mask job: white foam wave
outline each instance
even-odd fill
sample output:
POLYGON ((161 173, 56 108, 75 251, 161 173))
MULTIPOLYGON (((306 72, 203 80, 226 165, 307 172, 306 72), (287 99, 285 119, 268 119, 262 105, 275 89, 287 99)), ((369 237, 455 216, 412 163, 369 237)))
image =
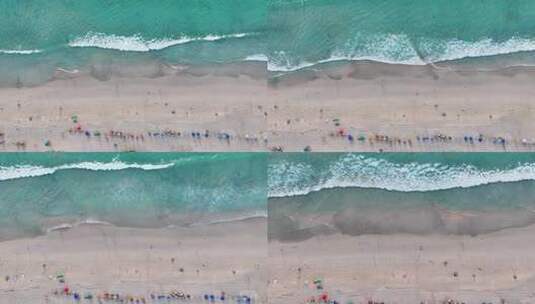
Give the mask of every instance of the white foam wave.
MULTIPOLYGON (((535 51, 535 40, 514 37, 510 39, 502 42, 497 42, 491 39, 483 39, 476 42, 468 42, 460 40, 453 40, 445 43, 435 42, 441 50, 435 55, 429 55, 427 59, 432 62, 436 62, 456 60, 466 58, 493 56, 529 51, 535 51)), ((430 46, 424 42, 421 47, 424 52, 430 46)))
POLYGON ((17 54, 28 55, 33 54, 40 53, 43 51, 38 49, 20 50, 1 49, 0 50, 0 54, 17 54))
POLYGON ((255 55, 250 55, 245 58, 244 61, 253 61, 268 62, 268 57, 264 54, 253 54, 255 55))
POLYGON ((84 226, 112 226, 112 224, 108 222, 104 221, 95 220, 95 219, 88 218, 88 219, 78 221, 70 223, 70 222, 63 223, 47 228, 46 227, 46 232, 49 233, 57 231, 63 231, 71 229, 75 227, 84 226))
POLYGON ((64 223, 59 225, 51 227, 47 229, 47 233, 53 232, 56 231, 63 231, 68 230, 73 228, 73 225, 68 223, 64 223))
POLYGON ((377 35, 372 37, 358 34, 355 37, 336 49, 326 58, 313 62, 292 60, 292 56, 283 51, 275 52, 273 57, 268 64, 268 70, 276 72, 285 72, 294 71, 320 64, 338 61, 346 61, 369 60, 393 64, 422 65, 426 64, 419 56, 408 36, 400 34, 399 35, 391 34, 377 35))
POLYGON ((513 37, 505 41, 497 41, 487 38, 476 41, 448 40, 418 39, 413 41, 405 35, 380 35, 370 38, 364 38, 360 34, 354 39, 336 49, 326 58, 315 61, 304 61, 294 58, 283 51, 275 52, 268 62, 268 70, 274 72, 287 72, 299 70, 321 64, 339 61, 358 61, 367 60, 391 64, 414 65, 423 65, 468 58, 484 57, 511 54, 520 52, 535 51, 535 40, 517 37, 513 37))
POLYGON ((77 69, 70 70, 59 67, 57 67, 56 70, 62 72, 70 74, 75 74, 79 73, 79 70, 77 69))
POLYGON ((78 169, 82 170, 99 171, 113 171, 129 169, 156 170, 168 168, 174 165, 174 163, 162 164, 148 164, 126 163, 116 160, 107 163, 97 162, 85 162, 63 165, 54 167, 32 166, 28 165, 24 166, 10 166, 8 167, 0 166, 0 181, 22 178, 35 177, 52 174, 60 170, 78 169))
POLYGON ((268 71, 275 72, 290 72, 300 70, 311 67, 321 64, 334 62, 345 61, 373 61, 391 64, 416 65, 425 65, 426 63, 422 61, 417 57, 409 60, 403 61, 398 61, 390 59, 384 57, 372 56, 362 56, 346 55, 334 53, 331 57, 314 62, 301 62, 296 65, 275 63, 272 61, 268 61, 268 71))
POLYGON ((359 155, 350 154, 343 157, 331 165, 323 172, 318 172, 317 168, 305 163, 293 163, 285 161, 279 162, 269 166, 268 197, 281 197, 303 195, 324 189, 356 187, 363 188, 373 188, 404 192, 444 190, 458 188, 466 188, 495 183, 535 180, 535 163, 521 164, 513 168, 504 170, 495 169, 491 170, 483 170, 470 165, 458 166, 452 166, 436 163, 409 163, 403 164, 391 162, 387 160, 359 155))
POLYGON ((184 36, 176 38, 154 39, 146 39, 139 35, 127 36, 99 33, 90 32, 83 36, 75 38, 69 42, 69 47, 92 47, 106 49, 111 49, 123 51, 146 52, 157 50, 161 50, 172 46, 199 41, 215 41, 233 38, 241 38, 255 34, 251 33, 238 33, 223 35, 208 35, 200 37, 192 37, 184 36))
POLYGON ((255 219, 262 218, 266 218, 267 220, 268 216, 267 211, 263 210, 256 210, 258 211, 253 211, 249 213, 238 215, 223 218, 215 219, 210 219, 206 221, 202 221, 198 223, 193 224, 192 226, 208 225, 221 224, 237 222, 245 221, 255 219))
POLYGON ((74 226, 90 225, 91 226, 112 226, 112 224, 108 222, 94 219, 89 218, 87 219, 76 222, 74 226))

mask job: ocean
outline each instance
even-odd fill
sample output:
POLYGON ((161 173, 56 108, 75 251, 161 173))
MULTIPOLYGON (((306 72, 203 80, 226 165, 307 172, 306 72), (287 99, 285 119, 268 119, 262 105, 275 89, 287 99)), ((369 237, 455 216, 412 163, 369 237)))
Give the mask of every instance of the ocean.
POLYGON ((0 2, 0 86, 26 86, 42 84, 52 78, 57 67, 73 74, 81 70, 89 70, 98 75, 105 74, 110 66, 122 70, 122 74, 132 73, 132 65, 149 71, 137 72, 152 77, 159 75, 156 65, 213 65, 254 61, 267 62, 267 69, 277 75, 333 62, 347 62, 368 60, 392 64, 418 65, 433 64, 480 69, 496 69, 504 67, 535 64, 533 53, 535 49, 535 2, 527 0, 521 1, 498 0, 494 1, 444 0, 425 1, 405 0, 394 1, 376 0, 252 0, 152 1, 136 0, 105 1, 35 0, 23 1, 5 0, 0 2))
POLYGON ((268 211, 272 238, 303 239, 314 235, 339 232, 350 235, 396 233, 477 235, 509 228, 522 227, 535 223, 535 153, 388 153, 384 154, 370 153, 288 153, 270 155, 268 163, 268 211))
POLYGON ((206 224, 218 221, 231 221, 266 215, 266 154, 242 153, 0 153, 0 239, 39 235, 65 224, 73 225, 89 222, 104 222, 115 225, 133 227, 152 227, 157 228, 180 225, 206 224))
POLYGON ((167 64, 214 64, 258 60, 265 61, 263 57, 265 45, 267 2, 260 0, 243 1, 239 0, 218 1, 214 0, 190 1, 179 0, 147 1, 140 0, 120 1, 93 0, 87 1, 55 0, 48 1, 38 0, 22 1, 6 0, 0 2, 0 84, 37 85, 51 78, 56 68, 73 71, 110 65, 141 65, 155 62, 167 64))
POLYGON ((535 224, 535 153, 162 153, 0 153, 0 239, 39 235, 66 224, 75 225, 91 222, 103 222, 119 226, 161 228, 176 226, 187 226, 268 216, 270 236, 286 239, 304 239, 319 234, 342 233, 351 235, 403 233, 476 235, 535 224))
POLYGON ((278 73, 297 70, 335 61, 355 61, 368 60, 394 64, 421 65, 432 63, 440 64, 459 62, 477 68, 495 68, 518 65, 533 65, 535 46, 535 2, 527 0, 511 1, 507 0, 485 1, 455 0, 400 0, 396 1, 374 0, 272 0, 269 6, 268 23, 270 27, 268 49, 268 70, 278 73))

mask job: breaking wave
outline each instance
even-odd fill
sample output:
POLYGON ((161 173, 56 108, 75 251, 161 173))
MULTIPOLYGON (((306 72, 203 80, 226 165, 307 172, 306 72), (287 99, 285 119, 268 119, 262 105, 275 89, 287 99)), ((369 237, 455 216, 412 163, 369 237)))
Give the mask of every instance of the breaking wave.
POLYGON ((268 169, 268 197, 281 197, 303 195, 324 189, 353 187, 366 188, 373 188, 404 192, 446 190, 446 189, 474 187, 487 184, 531 180, 535 180, 535 163, 518 164, 517 166, 507 169, 481 169, 471 165, 449 165, 438 163, 396 163, 383 159, 361 155, 350 154, 342 157, 329 165, 326 169, 320 170, 305 162, 295 162, 284 160, 271 163, 268 169))
POLYGON ((35 177, 52 174, 60 170, 69 170, 74 169, 96 171, 114 171, 130 169, 151 170, 156 170, 165 169, 174 166, 174 163, 162 164, 147 164, 127 163, 115 160, 114 161, 105 163, 99 162, 84 162, 62 165, 61 166, 49 167, 25 165, 21 166, 0 166, 0 181, 10 180, 22 178, 35 177))
POLYGON ((423 65, 467 58, 485 57, 531 51, 535 51, 535 40, 517 37, 513 37, 504 41, 498 41, 488 38, 475 41, 424 39, 412 39, 406 35, 385 34, 369 37, 358 35, 333 51, 330 55, 318 60, 310 61, 300 59, 298 54, 290 54, 284 51, 273 51, 268 64, 268 70, 275 72, 285 72, 294 71, 324 63, 340 61, 353 61, 368 60, 391 64, 414 65, 423 65))
POLYGON ((234 38, 241 38, 253 35, 253 33, 237 33, 222 35, 209 35, 198 37, 193 37, 183 36, 176 38, 152 39, 146 39, 139 34, 130 36, 126 36, 100 33, 96 33, 90 32, 83 36, 75 38, 69 42, 69 47, 92 47, 97 48, 118 50, 122 51, 145 52, 160 50, 173 46, 183 44, 200 41, 204 41, 208 42, 234 38))

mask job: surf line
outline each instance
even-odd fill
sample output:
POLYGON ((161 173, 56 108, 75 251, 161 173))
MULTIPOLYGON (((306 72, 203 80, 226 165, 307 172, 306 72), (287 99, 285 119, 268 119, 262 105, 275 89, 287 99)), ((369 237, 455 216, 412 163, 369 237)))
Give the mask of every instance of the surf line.
POLYGON ((75 74, 79 73, 79 70, 77 69, 69 70, 59 67, 58 68, 57 66, 56 71, 64 72, 70 74, 75 74))
MULTIPOLYGON (((416 45, 412 39, 410 38, 409 37, 409 41, 413 49, 421 61, 427 65, 437 70, 445 70, 452 71, 454 70, 450 67, 440 67, 436 65, 433 61, 428 61, 426 58, 420 51, 416 46, 416 45)), ((433 75, 436 76, 438 75, 433 75)))

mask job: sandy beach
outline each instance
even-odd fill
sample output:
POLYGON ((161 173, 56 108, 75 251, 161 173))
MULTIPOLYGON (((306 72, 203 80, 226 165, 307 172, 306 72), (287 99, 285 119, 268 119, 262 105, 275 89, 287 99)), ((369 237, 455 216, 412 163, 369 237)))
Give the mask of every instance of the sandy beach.
POLYGON ((206 302, 203 298, 205 294, 219 297, 222 291, 226 292, 227 301, 233 302, 235 296, 246 295, 252 298, 251 303, 266 303, 266 285, 267 275, 265 264, 267 255, 266 228, 265 219, 253 219, 226 223, 162 229, 123 228, 106 225, 82 225, 68 229, 59 229, 38 237, 0 242, 0 270, 2 278, 0 282, 0 303, 73 303, 73 295, 67 296, 61 294, 65 287, 83 296, 90 293, 95 301, 106 292, 119 294, 123 297, 129 295, 139 300, 142 296, 151 304, 150 295, 168 295, 173 291, 191 295, 191 303, 206 302), (59 289, 60 295, 53 295, 59 289))
POLYGON ((241 66, 238 75, 227 71, 228 67, 217 70, 204 71, 201 66, 193 70, 180 71, 181 66, 173 68, 166 66, 145 67, 142 71, 123 71, 103 76, 98 72, 71 74, 59 71, 56 79, 44 85, 31 88, 0 88, 0 132, 4 134, 0 151, 45 151, 49 150, 68 151, 196 151, 265 150, 264 145, 244 137, 259 137, 263 133, 265 122, 262 112, 257 108, 260 104, 254 101, 259 92, 265 91, 265 78, 260 75, 263 68, 254 64, 250 66, 241 66), (208 140, 204 138, 205 131, 222 132, 236 138, 230 143, 224 138, 216 139, 213 132, 208 140), (173 136, 161 136, 165 131, 174 132, 173 136), (202 137, 194 138, 191 133, 202 133, 202 137), (128 72, 127 77, 110 76, 128 72), (158 134, 151 137, 148 132, 158 134), (176 132, 182 132, 181 136, 177 136, 176 132))
POLYGON ((379 303, 442 303, 449 299, 466 303, 533 303, 535 299, 535 258, 530 247, 534 239, 535 225, 522 228, 514 228, 477 236, 393 234, 351 236, 336 234, 319 236, 300 242, 282 242, 272 239, 269 244, 269 258, 270 280, 269 289, 270 303, 310 303, 311 296, 317 299, 325 294, 339 303, 368 303, 373 300, 379 303))
POLYGON ((456 71, 444 68, 391 65, 376 63, 355 63, 305 71, 287 76, 271 78, 270 85, 275 88, 269 91, 279 103, 283 112, 293 114, 290 122, 279 119, 269 120, 269 130, 281 134, 272 141, 280 140, 280 145, 289 146, 295 141, 290 134, 295 134, 310 145, 313 151, 442 151, 495 151, 532 150, 534 146, 521 144, 524 138, 528 144, 534 140, 532 122, 534 115, 531 83, 535 74, 533 70, 523 68, 484 72, 456 71), (495 145, 492 140, 475 141, 480 133, 484 138, 501 137, 507 138, 507 145, 495 145), (339 136, 340 127, 347 134, 352 134, 354 138, 361 136, 367 140, 349 142, 347 136, 339 136), (465 141, 464 136, 473 137, 475 142, 465 141), (338 128, 334 120, 338 119, 338 128))
POLYGON ((535 149, 533 81, 535 70, 528 68, 512 68, 496 71, 456 71, 449 67, 404 66, 365 62, 358 62, 301 71, 278 77, 266 75, 264 63, 250 63, 212 67, 172 67, 154 64, 141 70, 118 68, 84 71, 75 74, 59 71, 53 79, 39 87, 0 88, 0 151, 267 151, 271 150, 296 151, 393 151, 530 151, 535 149))

